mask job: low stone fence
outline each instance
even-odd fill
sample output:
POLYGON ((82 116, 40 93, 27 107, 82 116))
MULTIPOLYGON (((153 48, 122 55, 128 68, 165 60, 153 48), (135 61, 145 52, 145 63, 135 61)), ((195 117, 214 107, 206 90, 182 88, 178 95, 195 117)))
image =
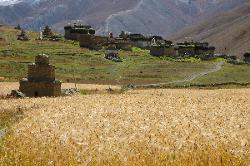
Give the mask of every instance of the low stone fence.
POLYGON ((127 88, 132 89, 150 89, 173 88, 208 88, 206 89, 215 88, 225 88, 227 86, 245 87, 246 87, 250 86, 250 82, 245 83, 231 82, 227 82, 225 83, 219 83, 203 84, 197 84, 181 85, 166 84, 164 85, 133 85, 131 84, 127 86, 127 88))

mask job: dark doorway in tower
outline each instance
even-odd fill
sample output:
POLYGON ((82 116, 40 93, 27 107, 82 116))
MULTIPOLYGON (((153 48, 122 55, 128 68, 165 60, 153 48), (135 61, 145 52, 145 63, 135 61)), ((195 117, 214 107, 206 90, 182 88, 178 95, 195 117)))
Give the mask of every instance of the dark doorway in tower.
POLYGON ((37 97, 38 97, 38 92, 36 90, 34 96, 37 97))

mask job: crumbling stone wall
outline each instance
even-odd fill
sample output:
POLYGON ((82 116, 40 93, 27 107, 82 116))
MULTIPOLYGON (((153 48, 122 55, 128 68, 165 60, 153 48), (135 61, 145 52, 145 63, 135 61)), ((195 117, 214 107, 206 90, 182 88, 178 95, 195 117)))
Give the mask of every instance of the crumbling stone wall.
POLYGON ((153 56, 163 56, 164 54, 164 47, 151 46, 150 49, 150 54, 153 56))

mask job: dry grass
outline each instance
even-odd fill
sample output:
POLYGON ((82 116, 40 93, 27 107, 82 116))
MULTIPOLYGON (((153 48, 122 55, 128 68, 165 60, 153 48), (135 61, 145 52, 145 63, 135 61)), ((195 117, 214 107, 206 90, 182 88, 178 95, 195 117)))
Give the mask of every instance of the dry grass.
POLYGON ((239 90, 148 90, 132 91, 121 94, 96 94, 70 97, 0 100, 0 110, 9 110, 19 108, 24 112, 24 120, 14 125, 9 135, 4 139, 2 148, 0 148, 0 164, 13 165, 249 165, 250 149, 249 141, 250 137, 250 104, 249 100, 250 92, 249 88, 239 90))
MULTIPOLYGON (((110 88, 114 90, 118 90, 121 88, 118 86, 111 85, 113 86, 106 85, 102 85, 88 84, 77 84, 77 88, 78 88, 82 90, 90 91, 94 91, 103 92, 110 88)), ((15 89, 19 89, 19 83, 15 82, 0 82, 0 96, 4 96, 2 98, 11 92, 11 90, 15 89)), ((72 88, 73 88, 76 86, 72 83, 63 83, 62 86, 63 89, 72 88)), ((0 78, 1 80, 1 76, 0 78)))
POLYGON ((5 82, 0 82, 0 96, 5 96, 11 92, 11 90, 18 89, 19 89, 19 83, 15 82, 11 83, 5 82))

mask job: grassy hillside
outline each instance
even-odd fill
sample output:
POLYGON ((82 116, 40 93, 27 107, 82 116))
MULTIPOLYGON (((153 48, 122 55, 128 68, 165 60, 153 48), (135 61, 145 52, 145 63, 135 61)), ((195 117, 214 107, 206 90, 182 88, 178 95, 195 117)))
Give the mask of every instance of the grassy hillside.
MULTIPOLYGON (((27 70, 27 64, 34 62, 34 58, 37 54, 42 53, 50 55, 51 63, 56 66, 57 77, 65 82, 73 82, 73 74, 75 74, 78 83, 122 84, 127 84, 131 83, 136 84, 161 83, 174 82, 174 81, 183 80, 198 73, 213 69, 217 62, 215 61, 201 61, 197 59, 192 59, 176 60, 169 58, 161 58, 149 56, 149 50, 142 50, 135 47, 132 52, 122 51, 121 50, 120 55, 123 59, 123 63, 117 63, 104 59, 104 51, 96 51, 80 48, 77 42, 69 41, 61 41, 57 42, 47 41, 39 41, 34 39, 38 37, 38 33, 28 32, 31 40, 26 42, 18 41, 17 42, 16 37, 20 32, 7 27, 0 27, 0 36, 3 40, 0 46, 0 76, 2 81, 17 81, 26 76, 27 70)), ((225 63, 222 71, 206 75, 199 79, 194 79, 193 81, 201 84, 223 82, 230 82, 234 81, 243 83, 250 82, 250 66, 246 65, 238 66, 225 63)), ((188 82, 184 82, 180 84, 188 84, 188 82)))
POLYGON ((249 32, 250 24, 250 2, 249 2, 234 10, 217 16, 206 20, 201 23, 197 24, 185 29, 170 38, 177 41, 182 40, 186 37, 192 37, 194 40, 207 41, 211 43, 217 47, 217 52, 221 53, 232 54, 241 57, 245 52, 250 50, 250 30, 249 32))

